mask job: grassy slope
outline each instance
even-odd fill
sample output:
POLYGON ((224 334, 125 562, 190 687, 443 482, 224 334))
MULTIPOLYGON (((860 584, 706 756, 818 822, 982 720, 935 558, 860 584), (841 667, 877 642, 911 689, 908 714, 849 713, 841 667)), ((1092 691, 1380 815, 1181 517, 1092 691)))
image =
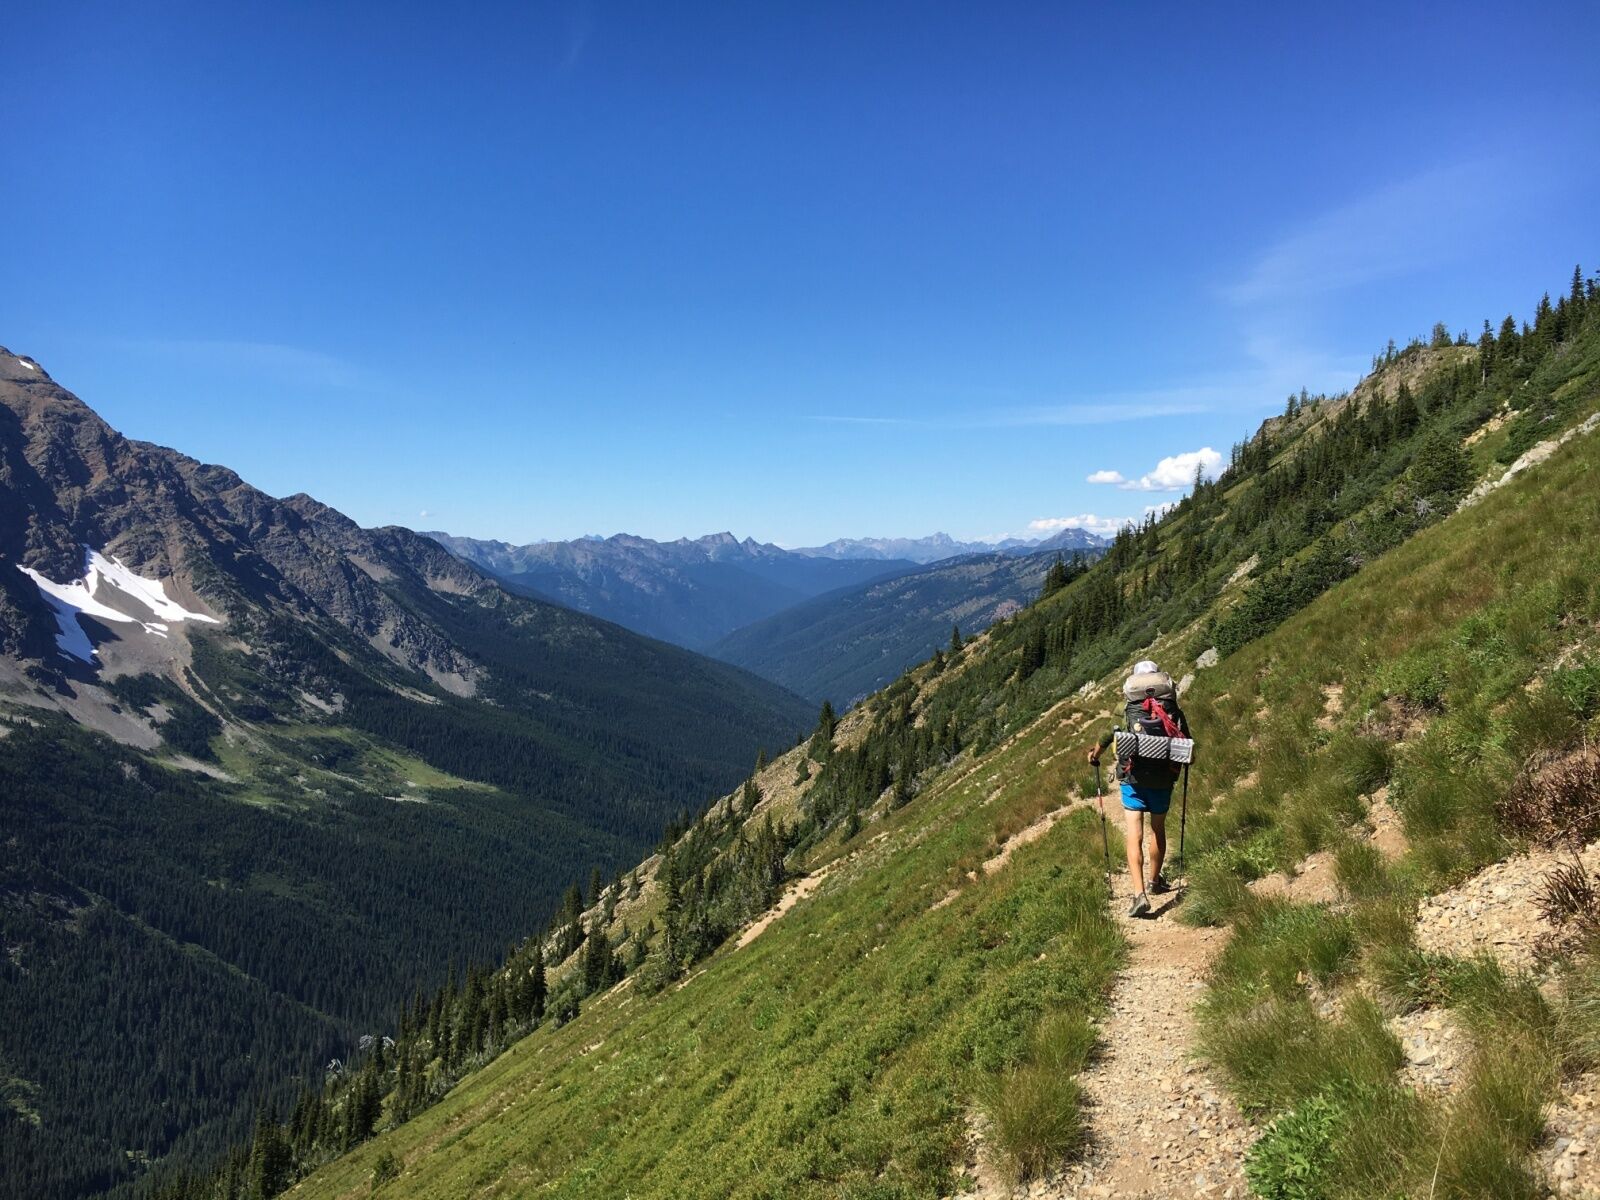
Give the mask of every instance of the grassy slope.
MULTIPOLYGON (((819 891, 743 950, 726 947, 684 986, 650 1000, 634 1000, 627 986, 590 1005, 575 1023, 531 1036, 426 1114, 312 1177, 293 1194, 335 1195, 364 1186, 376 1155, 389 1150, 408 1159, 407 1194, 514 1193, 548 1186, 552 1195, 926 1195, 950 1185, 967 1100, 980 1077, 1021 1061, 1028 1033, 1046 1011, 1096 1009, 1120 952, 1102 904, 1098 832, 1084 814, 1058 824, 1047 838, 1020 851, 1007 871, 965 887, 956 902, 934 911, 931 906, 1010 835, 1062 801, 1064 765, 1039 763, 1060 733, 1052 717, 985 758, 976 770, 948 772, 940 786, 858 838, 856 858, 842 860, 819 891)), ((820 868, 842 851, 829 842, 812 865, 820 868)))
POLYGON ((1202 858, 1189 916, 1233 923, 1235 933, 1205 999, 1208 1050, 1242 1101, 1261 1117, 1285 1117, 1257 1155, 1255 1184, 1262 1195, 1534 1196, 1541 1186, 1526 1163, 1561 1072, 1593 1064, 1573 1047, 1593 1038, 1594 1015, 1484 963, 1457 962, 1418 951, 1414 933, 1416 902, 1522 844, 1502 804, 1543 754, 1568 752, 1593 734, 1593 716, 1567 683, 1597 659, 1600 559, 1591 532, 1600 510, 1592 433, 1471 511, 1417 537, 1206 677, 1192 710, 1201 727, 1255 732, 1217 740, 1199 800, 1214 815, 1195 822, 1202 858), (1364 998, 1376 998, 1386 1011, 1449 1007, 1474 1045, 1462 1085, 1451 1100, 1415 1094, 1395 1082, 1401 1049, 1364 998), (1325 848, 1333 851, 1347 903, 1337 908, 1256 901, 1238 890, 1239 881, 1325 848), (1365 794, 1388 783, 1412 846, 1400 863, 1386 866, 1344 829, 1365 810, 1365 794), (1321 727, 1328 685, 1344 687, 1345 714, 1321 727), (1309 1192, 1284 1191, 1286 1178, 1309 1161, 1309 1192), (1337 1019, 1315 1002, 1316 993, 1346 997, 1337 1019), (1262 696, 1271 697, 1272 714, 1255 719, 1262 696))
MULTIPOLYGON (((998 875, 964 887, 953 905, 930 907, 1003 839, 1083 784, 1075 759, 1112 693, 1070 698, 973 765, 969 752, 911 804, 857 836, 858 855, 746 950, 722 949, 685 987, 653 1000, 631 1000, 626 988, 590 1005, 574 1024, 535 1033, 432 1110, 309 1178, 294 1194, 330 1196, 364 1192, 376 1156, 393 1152, 405 1166, 393 1195, 518 1194, 932 1195, 950 1187, 966 1108, 988 1074, 1024 1058, 1025 1032, 1051 1010, 1095 1010, 1118 955, 1097 896, 1098 833, 1084 814, 1063 822, 998 875)), ((1594 619, 1589 580, 1597 573, 1587 534, 1600 510, 1594 439, 1581 439, 1466 513, 1423 532, 1200 678, 1186 703, 1207 747, 1191 799, 1189 848, 1199 882, 1196 899, 1224 919, 1230 879, 1291 865, 1311 849, 1339 844, 1339 829, 1392 767, 1360 752, 1430 670, 1484 685, 1500 710, 1472 713, 1469 696, 1451 742, 1394 769, 1396 793, 1417 841, 1416 887, 1437 886, 1505 848, 1478 802, 1444 813, 1434 782, 1500 784, 1548 713, 1520 706, 1527 676, 1576 639, 1570 624, 1594 619), (1320 730, 1326 684, 1346 688, 1346 721, 1320 730), (1480 752, 1467 752, 1460 733, 1475 723, 1494 732, 1480 752), (1441 767, 1452 751, 1464 764, 1458 779, 1441 767)), ((1329 936, 1315 915, 1284 954, 1253 954, 1262 922, 1244 922, 1220 980, 1247 997, 1298 1006, 1284 1032, 1318 1037, 1332 1059, 1367 1033, 1319 1029, 1303 981, 1349 974, 1365 935, 1342 926, 1329 936)), ((1398 1181, 1439 1147, 1421 1118, 1394 1126, 1424 1133, 1389 1147, 1398 1181)), ((1395 1058, 1373 1034, 1362 1070, 1391 1082, 1395 1058)), ((1305 1097, 1289 1092, 1269 1101, 1236 1078, 1242 1097, 1268 1115, 1305 1097)), ((1176 663, 1193 630, 1157 640, 1156 655, 1176 663)), ((812 853, 812 870, 843 853, 833 836, 812 853)))

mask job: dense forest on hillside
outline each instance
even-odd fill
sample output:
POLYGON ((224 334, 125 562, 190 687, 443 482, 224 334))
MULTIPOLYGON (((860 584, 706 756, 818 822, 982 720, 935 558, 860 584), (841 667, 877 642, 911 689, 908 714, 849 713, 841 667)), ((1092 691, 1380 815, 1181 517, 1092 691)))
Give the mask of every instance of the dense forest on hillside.
MULTIPOLYGON (((972 555, 931 564, 886 581, 835 590, 738 630, 713 645, 707 652, 772 680, 818 703, 826 699, 844 708, 893 681, 910 666, 924 659, 953 624, 972 635, 1033 600, 1058 551, 1036 553, 972 555)), ((1076 552, 1090 558, 1098 556, 1098 548, 1076 552)))
POLYGON ((389 1026, 405 997, 442 985, 454 961, 491 961, 556 906, 568 881, 635 862, 671 817, 736 782, 762 744, 788 744, 807 720, 804 703, 745 672, 494 587, 440 591, 400 570, 418 540, 400 532, 351 534, 398 548, 382 593, 412 631, 476 663, 475 695, 458 695, 315 612, 278 603, 272 573, 240 540, 194 546, 195 575, 227 602, 228 627, 189 635, 190 663, 169 674, 57 674, 54 660, 34 672, 61 696, 104 695, 107 709, 145 718, 161 743, 151 754, 124 747, 35 705, 0 705, 0 820, 10 844, 0 866, 0 1089, 0 1196, 68 1200, 146 1177, 146 1168, 208 1162, 249 1133, 257 1109, 286 1102, 335 1059, 357 1058, 362 1035, 389 1026))
MULTIPOLYGON (((970 646, 957 632, 923 664, 865 702, 863 733, 841 745, 835 712, 826 704, 796 769, 805 790, 793 820, 746 820, 762 799, 757 779, 695 819, 669 827, 657 876, 662 901, 658 919, 634 929, 612 919, 617 900, 638 888, 637 874, 569 896, 551 922, 494 970, 482 968, 407 1007, 392 1046, 379 1041, 353 1074, 306 1091, 285 1125, 264 1123, 216 1175, 170 1181, 164 1194, 175 1198, 269 1195, 380 1129, 403 1123, 541 1021, 559 1025, 576 1017, 584 999, 632 972, 637 993, 651 994, 678 980, 773 899, 794 860, 827 837, 852 845, 866 810, 886 801, 889 812, 914 804, 945 764, 966 752, 979 757, 1079 687, 1107 674, 1162 636, 1182 635, 1198 656, 1226 658, 1271 631, 1330 587, 1457 509, 1476 476, 1564 429, 1600 395, 1600 297, 1596 283, 1575 272, 1571 289, 1555 303, 1542 299, 1530 325, 1508 319, 1476 340, 1437 327, 1432 338, 1380 354, 1373 374, 1347 397, 1290 396, 1284 414, 1235 447, 1228 468, 1214 481, 1198 479, 1192 493, 1166 515, 1120 535, 1101 562, 1063 561, 1050 569, 1036 602, 970 646), (569 969, 552 985, 545 963, 564 959, 569 969)), ((390 1155, 373 1170, 375 1186, 401 1169, 390 1155)))

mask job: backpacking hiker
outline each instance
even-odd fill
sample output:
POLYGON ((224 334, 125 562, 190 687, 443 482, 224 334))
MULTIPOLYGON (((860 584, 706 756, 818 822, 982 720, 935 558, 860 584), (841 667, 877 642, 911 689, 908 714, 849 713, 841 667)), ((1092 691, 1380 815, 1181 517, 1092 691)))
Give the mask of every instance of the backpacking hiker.
MULTIPOLYGON (((1184 768, 1170 759, 1124 754, 1118 745, 1117 773, 1125 816, 1127 860, 1135 894, 1128 914, 1132 917, 1146 916, 1151 910, 1148 894, 1163 894, 1171 889, 1161 872, 1166 854, 1165 816, 1171 804, 1173 788, 1184 768), (1150 814, 1151 845, 1148 884, 1145 875, 1144 815, 1150 814)), ((1191 736, 1170 675, 1160 671, 1154 662, 1146 660, 1136 664, 1133 674, 1124 682, 1125 722, 1122 731, 1166 738, 1191 736)), ((1088 754, 1089 763, 1098 768, 1102 752, 1116 740, 1117 729, 1107 732, 1088 754)))

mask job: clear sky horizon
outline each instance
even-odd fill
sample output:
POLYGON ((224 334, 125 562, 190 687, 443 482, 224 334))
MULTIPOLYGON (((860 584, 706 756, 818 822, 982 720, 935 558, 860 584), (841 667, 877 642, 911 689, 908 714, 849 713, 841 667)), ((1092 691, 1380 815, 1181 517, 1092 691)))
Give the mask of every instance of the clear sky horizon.
POLYGON ((14 4, 0 94, 8 119, 0 344, 33 357, 124 432, 227 465, 272 494, 309 492, 359 520, 520 542, 624 531, 665 539, 723 530, 789 546, 848 536, 1031 536, 1076 523, 1101 532, 1164 502, 1297 391, 1352 387, 1388 339, 1481 328, 1600 266, 1600 99, 1593 85, 1600 5, 1475 5, 652 4, 571 2, 526 4, 14 4))

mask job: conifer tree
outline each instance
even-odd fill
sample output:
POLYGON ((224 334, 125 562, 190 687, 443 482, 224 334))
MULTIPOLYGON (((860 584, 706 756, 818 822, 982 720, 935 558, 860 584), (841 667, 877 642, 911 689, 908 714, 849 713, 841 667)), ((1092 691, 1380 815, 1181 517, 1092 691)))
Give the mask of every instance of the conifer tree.
POLYGON ((1062 590, 1069 581, 1067 570, 1062 557, 1058 554, 1047 572, 1042 589, 1042 597, 1048 597, 1062 590))
POLYGON ((267 1200, 278 1195, 289 1184, 292 1162, 290 1151, 281 1129, 272 1115, 264 1110, 258 1117, 247 1170, 247 1193, 251 1200, 267 1200))
POLYGON ((951 636, 948 649, 949 654, 952 659, 959 655, 964 647, 962 636, 958 624, 952 623, 951 636))
POLYGON ((545 965, 542 948, 536 944, 533 964, 529 973, 529 1012, 531 1021, 540 1021, 544 1016, 548 989, 545 965))

